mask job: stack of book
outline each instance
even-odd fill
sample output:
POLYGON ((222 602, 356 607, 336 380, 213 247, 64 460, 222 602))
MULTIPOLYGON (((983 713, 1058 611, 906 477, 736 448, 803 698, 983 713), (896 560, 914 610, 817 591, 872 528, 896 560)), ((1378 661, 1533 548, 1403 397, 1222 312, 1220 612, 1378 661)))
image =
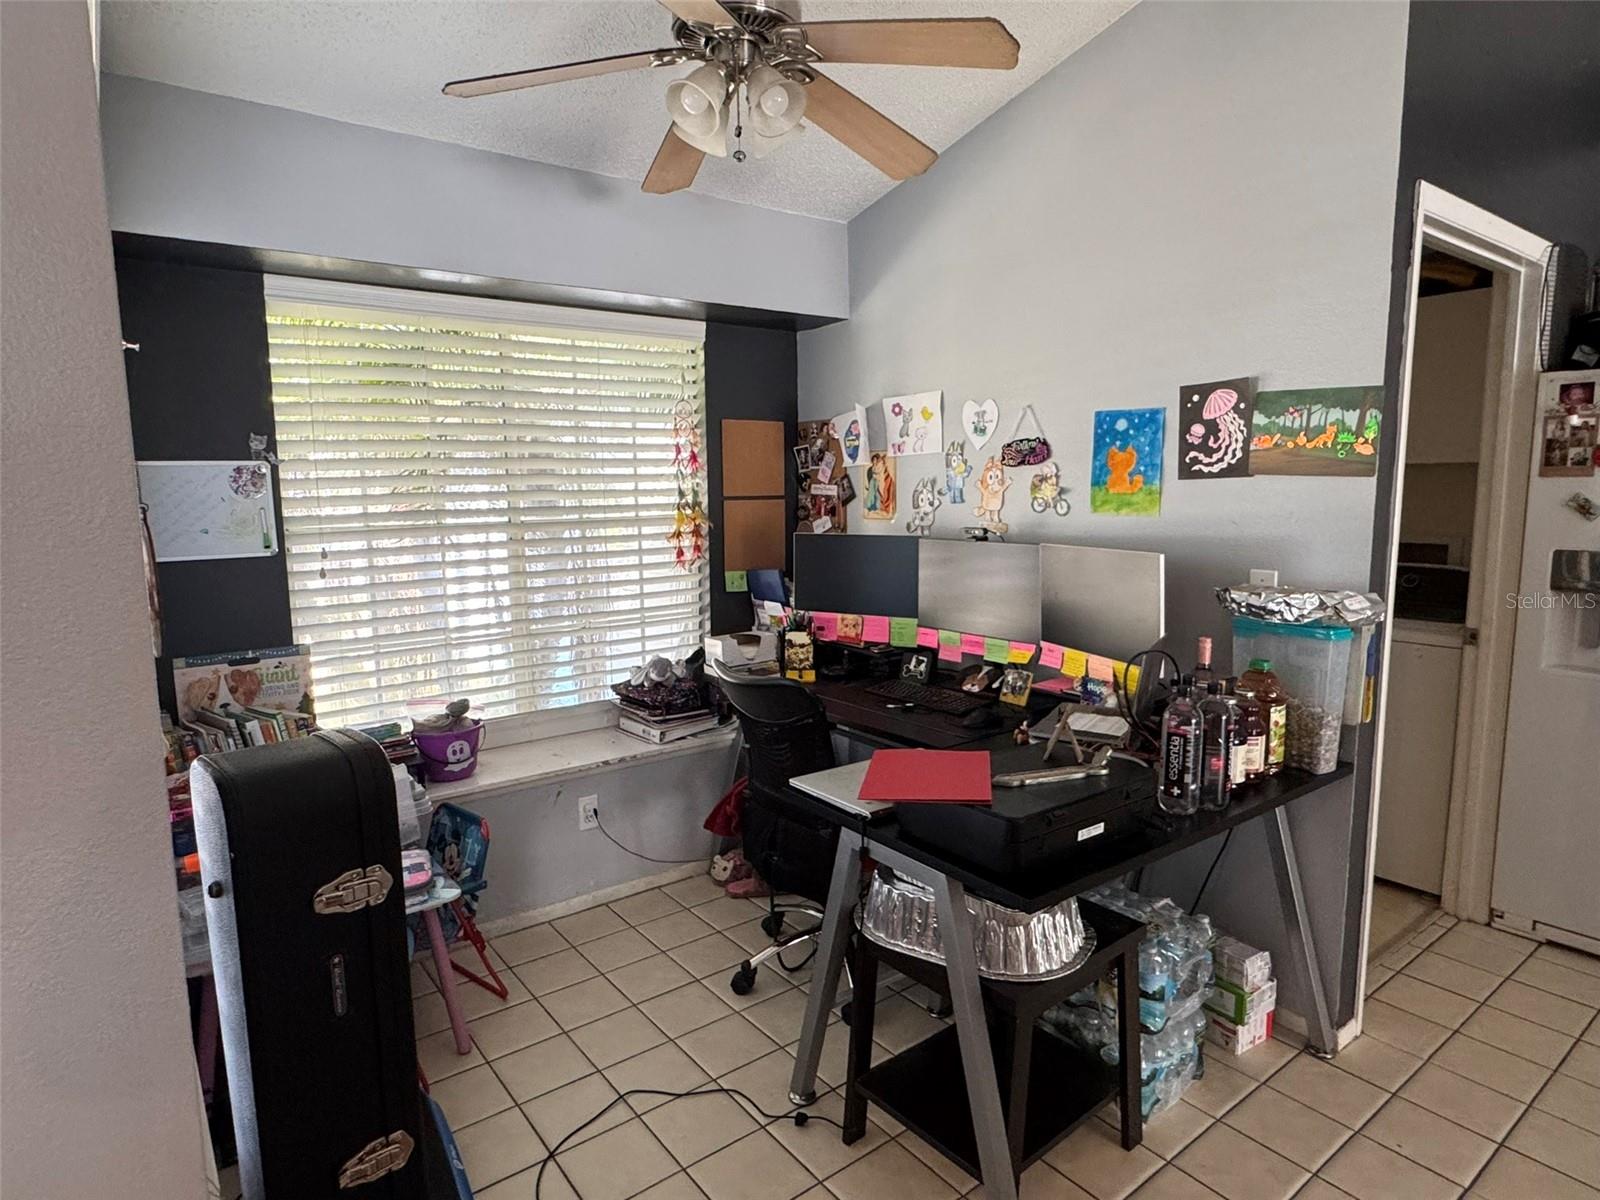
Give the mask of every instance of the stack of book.
POLYGON ((618 700, 619 716, 618 726, 623 732, 655 744, 663 744, 694 735, 716 727, 719 719, 706 707, 665 715, 629 703, 625 700, 618 700))
POLYGON ((379 742, 391 764, 408 766, 413 763, 421 761, 422 756, 410 732, 404 731, 399 720, 351 727, 356 731, 379 742))

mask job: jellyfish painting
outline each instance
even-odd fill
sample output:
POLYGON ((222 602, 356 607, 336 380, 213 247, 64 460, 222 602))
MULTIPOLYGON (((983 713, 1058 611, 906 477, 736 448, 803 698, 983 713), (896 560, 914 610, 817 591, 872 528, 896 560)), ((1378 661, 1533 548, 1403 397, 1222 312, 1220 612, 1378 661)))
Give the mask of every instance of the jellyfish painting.
POLYGON ((1248 474, 1249 434, 1253 395, 1249 380, 1237 380, 1185 388, 1181 396, 1181 415, 1188 423, 1184 439, 1188 446, 1180 464, 1182 477, 1216 477, 1248 474))

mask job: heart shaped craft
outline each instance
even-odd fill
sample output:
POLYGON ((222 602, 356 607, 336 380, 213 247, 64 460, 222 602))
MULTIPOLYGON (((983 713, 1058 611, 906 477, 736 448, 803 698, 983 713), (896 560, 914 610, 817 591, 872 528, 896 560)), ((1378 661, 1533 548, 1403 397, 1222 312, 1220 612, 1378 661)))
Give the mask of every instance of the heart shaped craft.
POLYGON ((962 416, 964 430, 975 450, 980 450, 994 434, 998 418, 998 406, 995 400, 991 398, 980 403, 969 400, 963 404, 962 416))

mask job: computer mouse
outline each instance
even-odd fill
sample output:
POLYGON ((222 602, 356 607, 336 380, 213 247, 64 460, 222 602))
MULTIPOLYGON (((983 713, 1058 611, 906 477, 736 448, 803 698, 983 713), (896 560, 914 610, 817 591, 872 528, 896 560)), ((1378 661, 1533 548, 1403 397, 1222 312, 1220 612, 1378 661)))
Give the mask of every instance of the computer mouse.
POLYGON ((961 723, 964 728, 975 729, 982 729, 995 727, 1001 724, 1001 716, 998 704, 991 703, 972 710, 963 716, 961 723))

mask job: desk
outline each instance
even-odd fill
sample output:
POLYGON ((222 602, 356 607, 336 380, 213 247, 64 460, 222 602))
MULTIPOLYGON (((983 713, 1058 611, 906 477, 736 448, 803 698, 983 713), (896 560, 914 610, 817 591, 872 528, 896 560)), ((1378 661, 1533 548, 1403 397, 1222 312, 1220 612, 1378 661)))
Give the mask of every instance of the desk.
POLYGON ((790 1100, 799 1105, 814 1102, 816 1072, 829 1009, 835 996, 859 892, 861 861, 867 856, 931 887, 937 900, 940 928, 946 931, 946 963, 961 1044, 961 1054, 984 1186, 991 1200, 1017 1200, 992 1048, 989 1043, 970 927, 964 918, 966 891, 1019 911, 1035 912, 1251 820, 1265 817, 1268 843, 1293 958, 1312 998, 1310 1045, 1326 1057, 1336 1051, 1336 1037, 1307 912, 1286 805, 1351 773, 1347 765, 1334 772, 1318 776, 1292 770, 1240 789, 1237 801, 1226 810, 1155 821, 1130 837, 1092 847, 1043 868, 1000 878, 941 849, 920 844, 902 833, 892 811, 866 815, 859 806, 859 782, 835 770, 796 777, 791 785, 821 802, 818 810, 831 810, 841 830, 818 947, 816 964, 791 1081, 790 1100))
POLYGON ((877 746, 914 746, 939 749, 976 748, 999 734, 1009 739, 1009 734, 1028 714, 1011 706, 1001 705, 1001 723, 987 728, 966 728, 960 717, 923 709, 890 709, 890 699, 872 694, 866 689, 882 680, 842 681, 820 680, 806 686, 822 703, 830 722, 845 734, 877 746))

